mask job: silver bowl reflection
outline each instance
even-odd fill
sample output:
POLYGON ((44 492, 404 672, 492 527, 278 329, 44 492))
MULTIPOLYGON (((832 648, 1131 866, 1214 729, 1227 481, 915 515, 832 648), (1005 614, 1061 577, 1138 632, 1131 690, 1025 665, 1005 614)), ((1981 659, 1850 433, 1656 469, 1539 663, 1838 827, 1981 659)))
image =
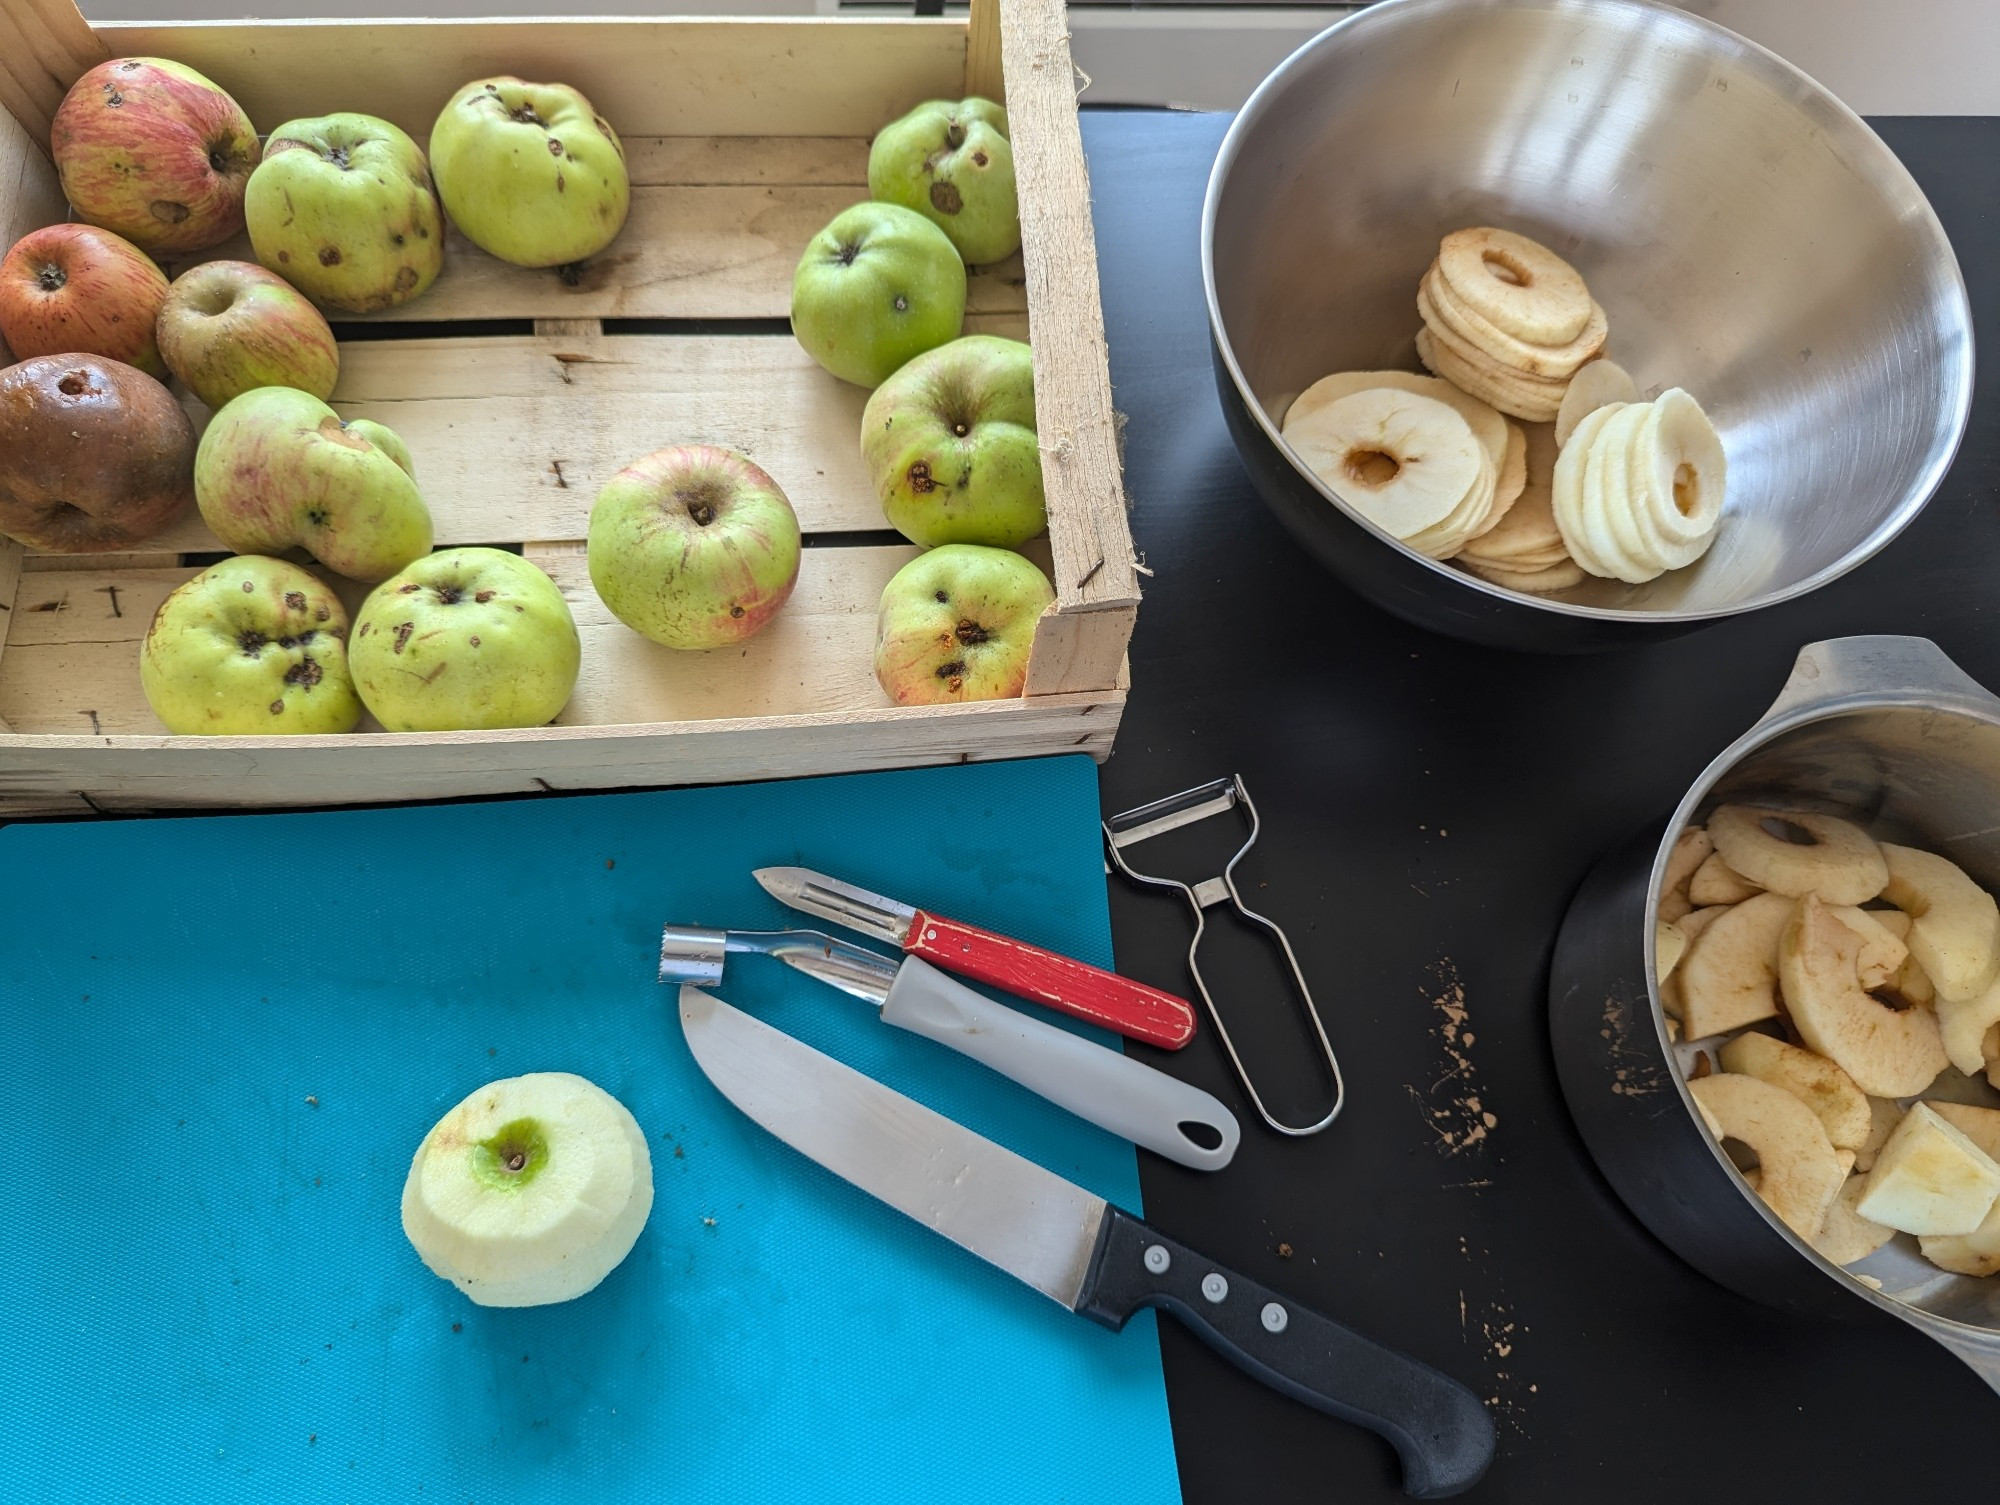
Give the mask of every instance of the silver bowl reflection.
POLYGON ((1261 495, 1300 542, 1355 590, 1413 622, 1476 641, 1549 651, 1601 647, 1664 635, 1803 595, 1869 559, 1909 523, 1942 480, 1969 417, 1973 358, 1970 308, 1953 250, 1923 194, 1882 140, 1823 88, 1779 58, 1712 23, 1648 0, 1383 0, 1311 40, 1263 82, 1233 123, 1212 170, 1203 220, 1203 264, 1218 384, 1234 437, 1261 495), (1417 366, 1415 289, 1445 232, 1487 223, 1538 238, 1578 267, 1611 317, 1609 351, 1649 394, 1680 385, 1701 401, 1721 432, 1729 462, 1728 502, 1715 545, 1699 564, 1638 587, 1596 580, 1553 598, 1512 593, 1420 556, 1361 518, 1290 454, 1279 428, 1291 398, 1329 371, 1417 366))

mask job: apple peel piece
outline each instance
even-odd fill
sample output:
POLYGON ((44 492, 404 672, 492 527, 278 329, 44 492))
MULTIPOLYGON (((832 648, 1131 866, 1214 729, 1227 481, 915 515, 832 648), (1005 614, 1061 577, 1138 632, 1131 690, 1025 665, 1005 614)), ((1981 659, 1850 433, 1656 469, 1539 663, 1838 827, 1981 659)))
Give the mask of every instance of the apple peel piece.
POLYGON ((1749 1147, 1758 1157, 1757 1196, 1801 1238, 1811 1239, 1818 1231, 1846 1176, 1846 1167, 1828 1139, 1819 1118, 1790 1092, 1757 1078, 1724 1071, 1690 1083, 1689 1090, 1717 1140, 1735 1140, 1749 1147))
POLYGON ((1786 1010, 1804 1045, 1840 1066, 1868 1096, 1904 1098, 1924 1091, 1947 1063, 1935 1016, 1921 1008, 1892 1009, 1863 988, 1858 970, 1865 939, 1847 926, 1815 895, 1807 894, 1779 938, 1778 971, 1786 1010))
POLYGON ((1884 1145, 1869 1176, 1869 1188, 1856 1204, 1858 1216, 1918 1236, 1967 1235, 1980 1228, 2000 1197, 2000 1166, 1963 1132, 1925 1103, 1914 1104, 1884 1145))

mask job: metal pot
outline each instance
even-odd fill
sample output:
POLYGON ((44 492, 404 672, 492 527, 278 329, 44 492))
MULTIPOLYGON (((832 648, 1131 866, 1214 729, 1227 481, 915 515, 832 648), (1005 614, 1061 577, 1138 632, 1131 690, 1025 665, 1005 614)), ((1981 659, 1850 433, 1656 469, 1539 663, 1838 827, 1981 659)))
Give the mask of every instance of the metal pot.
MULTIPOLYGON (((1620 1197, 1662 1241, 1717 1282, 1767 1304, 1807 1315, 1852 1316, 1856 1299, 1884 1308, 1948 1347, 2000 1390, 2000 1278, 1976 1279, 1942 1272, 1922 1259, 1907 1235, 1846 1270, 1829 1263, 1771 1213, 1699 1121, 1668 1034, 1654 977, 1653 922, 1673 835, 1723 803, 1741 801, 1841 813, 1885 837, 1946 855, 1988 889, 2000 889, 2000 699, 1965 675, 1933 643, 1921 638, 1869 636, 1817 642, 1803 649, 1781 694, 1763 718, 1710 764, 1669 818, 1602 859, 1573 900, 1557 940, 1550 985, 1552 1043, 1562 1091, 1590 1151, 1620 1197), (1854 1276, 1880 1280, 1879 1292, 1854 1276)), ((2000 1096, 1982 1083, 1954 1095, 2000 1107, 2000 1096)))
POLYGON ((1744 38, 1673 6, 1642 0, 1381 0, 1310 40, 1268 76, 1237 115, 1212 167, 1202 222, 1203 271, 1218 390, 1236 444, 1260 495, 1304 549, 1357 592, 1420 626, 1491 645, 1547 651, 1593 649, 1660 638, 1806 594, 1870 558, 1909 523, 1942 480, 1971 410, 1972 328, 1969 301, 1949 242, 1919 187, 1878 136, 1812 79, 1744 38), (1701 401, 1720 430, 1729 459, 1728 500, 1716 543, 1698 564, 1640 586, 1597 580, 1552 597, 1516 593, 1419 555, 1354 512, 1292 453, 1279 428, 1293 397, 1328 372, 1394 367, 1415 371, 1416 289, 1446 232, 1488 223, 1531 234, 1575 263, 1611 317, 1610 350, 1648 396, 1678 385, 1701 401))

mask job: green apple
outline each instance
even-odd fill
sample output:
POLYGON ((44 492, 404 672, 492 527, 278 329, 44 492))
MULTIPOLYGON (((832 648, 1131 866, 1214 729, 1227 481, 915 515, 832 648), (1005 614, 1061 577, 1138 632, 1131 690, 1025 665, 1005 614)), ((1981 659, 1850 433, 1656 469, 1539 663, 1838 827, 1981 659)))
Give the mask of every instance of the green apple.
POLYGON ((815 361, 838 378, 874 388, 911 358, 953 339, 960 332, 966 301, 965 265, 944 233, 918 213, 896 205, 868 202, 845 209, 810 242, 795 271, 790 316, 795 336, 815 361))
POLYGON ((1009 550, 968 544, 948 544, 923 553, 899 570, 886 586, 880 600, 875 668, 878 683, 898 705, 934 704, 1013 697, 1022 693, 1038 619, 1056 597, 1048 580, 1032 562, 1009 550))
POLYGON ((363 581, 381 580, 431 550, 433 521, 416 485, 411 457, 401 438, 383 425, 363 418, 344 423, 331 407, 311 394, 286 387, 259 387, 232 399, 216 414, 203 435, 195 460, 195 494, 203 518, 226 546, 240 553, 275 554, 300 546, 337 573, 363 581))
POLYGON ((420 559, 373 590, 358 614, 349 656, 356 684, 366 708, 390 731, 451 731, 541 726, 552 720, 567 702, 580 669, 580 640, 571 612, 558 587, 541 569, 520 556, 490 547, 447 549, 420 559))
POLYGON ((503 1307, 542 1305, 574 1299, 597 1286, 630 1253, 650 1214, 654 1192, 650 1153, 645 1135, 625 1105, 583 1077, 563 1072, 538 1072, 490 1083, 467 1096, 433 1127, 414 1155, 402 1195, 402 1221, 406 1235, 426 1266, 480 1305, 503 1307))
POLYGON ((621 621, 655 642, 678 649, 707 649, 741 642, 764 627, 790 597, 800 568, 801 536, 796 514, 776 481, 746 457, 725 448, 694 444, 658 451, 623 469, 599 492, 588 522, 588 561, 592 583, 606 606, 621 621))
POLYGON ((403 131, 387 121, 363 114, 340 113, 288 122, 271 133, 245 194, 244 209, 249 235, 258 260, 324 307, 358 314, 408 303, 428 288, 442 270, 444 235, 439 203, 422 149, 403 131))
POLYGON ((616 132, 581 93, 565 85, 532 83, 506 76, 473 81, 461 88, 440 113, 431 136, 432 163, 445 208, 464 236, 500 260, 527 267, 560 266, 582 261, 607 247, 622 228, 629 209, 630 185, 622 146, 616 132))
POLYGON ((156 323, 160 351, 172 373, 211 409, 219 409, 246 391, 265 386, 288 386, 324 400, 332 394, 339 373, 339 351, 333 332, 322 314, 290 283, 259 266, 244 261, 224 260, 202 263, 179 276, 168 290, 156 323))
POLYGON ((279 559, 240 555, 213 566, 177 587, 160 606, 141 646, 140 682, 149 704, 170 732, 181 735, 332 734, 352 730, 362 711, 350 675, 346 649, 348 615, 336 594, 309 572, 279 559))
POLYGON ((985 265, 1005 259, 1019 249, 1021 238, 1014 168, 1005 109, 989 100, 975 97, 959 101, 929 100, 883 129, 871 145, 867 174, 871 198, 917 210, 943 229, 968 265, 985 265))
POLYGON ((924 547, 960 542, 1011 548, 1046 530, 1047 520, 1034 406, 1032 356, 1028 344, 995 336, 977 335, 962 338, 912 359, 872 393, 864 411, 860 449, 887 519, 900 533, 924 547))

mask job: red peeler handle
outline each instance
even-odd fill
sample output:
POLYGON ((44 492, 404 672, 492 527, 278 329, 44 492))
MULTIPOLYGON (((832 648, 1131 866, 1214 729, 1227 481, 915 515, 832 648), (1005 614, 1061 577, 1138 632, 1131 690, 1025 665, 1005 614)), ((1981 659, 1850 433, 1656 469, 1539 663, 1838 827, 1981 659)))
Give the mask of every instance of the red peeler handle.
POLYGON ((1195 1013, 1186 1000, 1112 973, 1026 943, 917 910, 910 926, 904 950, 946 969, 1162 1048, 1177 1049, 1187 1044, 1195 1031, 1195 1013))

